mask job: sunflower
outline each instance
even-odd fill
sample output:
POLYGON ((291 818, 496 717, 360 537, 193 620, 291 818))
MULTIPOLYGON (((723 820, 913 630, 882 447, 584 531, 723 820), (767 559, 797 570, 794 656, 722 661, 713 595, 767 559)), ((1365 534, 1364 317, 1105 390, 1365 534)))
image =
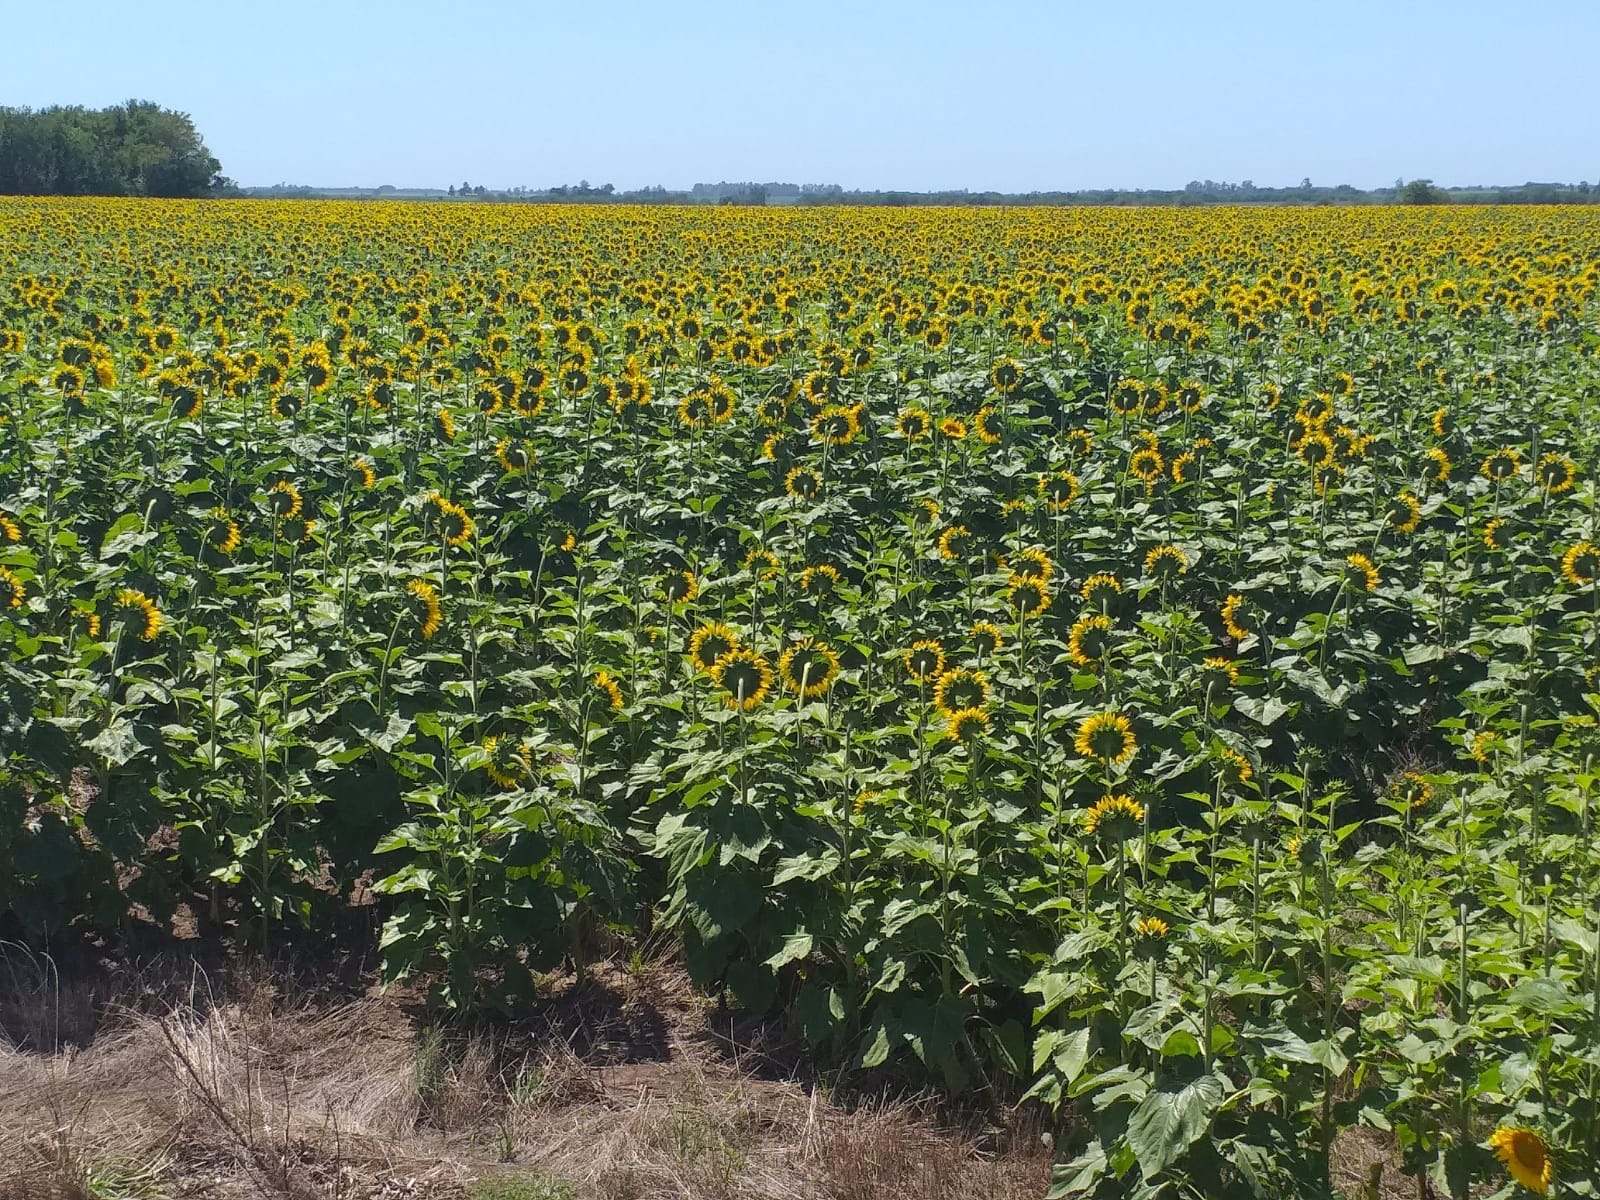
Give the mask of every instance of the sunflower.
POLYGON ((852 406, 828 405, 819 410, 812 420, 810 426, 813 439, 822 444, 833 446, 847 445, 854 441, 860 432, 859 412, 852 406))
POLYGON ((941 557, 946 560, 954 560, 960 557, 968 548, 971 538, 970 530, 964 525, 957 524, 947 527, 938 538, 938 550, 941 557))
POLYGON ((1537 1132, 1525 1128, 1511 1127, 1499 1127, 1491 1134, 1488 1143, 1515 1182, 1538 1195, 1546 1195, 1553 1180, 1553 1165, 1546 1144, 1537 1132))
POLYGON ((813 698, 824 694, 837 678, 840 668, 838 654, 825 643, 808 636, 786 649, 779 658, 778 673, 784 684, 805 699, 813 698))
POLYGON ((0 565, 0 608, 20 608, 24 599, 25 591, 22 580, 9 568, 0 565))
POLYGON ((437 513, 440 535, 450 546, 462 546, 471 540, 475 531, 475 523, 465 507, 449 500, 436 492, 427 497, 437 513))
POLYGON ((1231 594, 1226 597, 1221 609, 1221 618, 1227 635, 1237 641, 1241 641, 1255 633, 1253 616, 1246 610, 1244 597, 1239 594, 1231 594))
POLYGON ((57 368, 51 377, 50 384, 64 396, 75 397, 82 394, 85 384, 85 374, 79 367, 68 364, 57 368))
POLYGON ((1124 592, 1122 586, 1116 575, 1104 571, 1091 575, 1080 588, 1080 595, 1085 602, 1103 609, 1124 592))
POLYGON ((1067 508, 1078 495, 1080 487, 1078 477, 1069 471, 1059 470, 1052 473, 1042 474, 1039 478, 1037 486, 1038 493, 1051 512, 1060 512, 1067 508))
POLYGON ((1204 404, 1205 394, 1201 384, 1193 381, 1184 381, 1179 384, 1173 394, 1173 398, 1177 405, 1185 412, 1191 414, 1197 413, 1204 404))
POLYGON ((1538 464, 1538 479, 1549 495, 1561 494, 1571 489, 1574 485, 1577 475, 1577 465, 1570 459, 1556 452, 1549 452, 1541 457, 1538 464))
POLYGON ((935 639, 924 639, 916 642, 905 652, 907 672, 914 678, 922 682, 939 679, 945 673, 945 657, 941 642, 935 639))
POLYGON ((1169 543, 1165 543, 1152 548, 1147 554, 1144 560, 1144 570, 1146 574, 1158 579, 1165 579, 1184 574, 1187 570, 1189 563, 1188 557, 1182 549, 1169 543))
POLYGON ((1098 836, 1115 841, 1125 841, 1137 834, 1145 817, 1144 806, 1132 798, 1119 795, 1109 795, 1095 802, 1084 816, 1084 832, 1086 836, 1098 836))
POLYGON ((969 745, 981 738, 988 730, 990 720, 988 714, 980 707, 970 707, 949 712, 946 716, 945 730, 948 736, 953 739, 969 745))
POLYGON ((1232 660, 1223 656, 1206 656, 1202 662, 1202 678, 1208 685, 1219 684, 1226 689, 1237 685, 1239 673, 1238 665, 1232 660))
POLYGON ((1482 474, 1492 481, 1499 482, 1519 474, 1522 459, 1519 451, 1514 448, 1502 448, 1493 452, 1484 459, 1480 469, 1482 474))
POLYGON ((1110 398, 1111 407, 1118 415, 1126 417, 1137 413, 1143 405, 1144 387, 1139 381, 1130 378, 1121 380, 1112 387, 1110 398))
POLYGON ((219 507, 212 510, 210 523, 205 536, 206 544, 220 554, 229 555, 236 551, 243 542, 238 524, 232 520, 226 508, 219 507))
POLYGON ((4 510, 0 510, 0 541, 13 542, 20 542, 22 538, 21 528, 16 520, 4 510))
POLYGON ((1003 414, 991 405, 981 408, 974 418, 972 428, 979 440, 986 445, 997 445, 1003 440, 1006 432, 1003 414))
POLYGON ((609 709, 616 711, 622 709, 624 701, 622 690, 619 682, 609 671, 601 670, 592 677, 592 683, 609 709))
POLYGON ((1434 434, 1441 439, 1448 438, 1454 434, 1456 426, 1454 416, 1448 407, 1439 407, 1432 415, 1431 423, 1434 434))
POLYGON ((1501 734, 1492 730, 1482 730, 1473 736, 1470 745, 1470 756, 1481 765, 1488 765, 1496 752, 1504 748, 1504 740, 1501 734))
POLYGON ((1052 600, 1046 581, 1038 577, 1023 575, 1013 572, 1008 589, 1008 603, 1022 617, 1040 614, 1048 610, 1052 600))
POLYGON ((800 592, 808 597, 821 598, 832 594, 840 579, 840 573, 834 565, 824 563, 804 568, 799 575, 797 582, 800 592))
POLYGON ((919 497, 916 502, 917 507, 911 510, 912 522, 932 524, 938 522, 942 510, 937 500, 930 497, 919 497))
POLYGON ((822 476, 811 467, 797 466, 790 469, 785 477, 785 491, 793 499, 810 501, 820 496, 823 488, 822 476))
POLYGON ((1432 483, 1443 483, 1449 480, 1453 469, 1453 464, 1447 452, 1439 447, 1431 447, 1423 456, 1429 461, 1426 470, 1426 476, 1432 483))
POLYGON ((1419 526, 1421 515, 1421 506, 1417 497, 1409 491, 1402 491, 1389 506, 1387 513, 1387 519, 1390 525, 1396 532, 1408 535, 1414 533, 1419 526))
POLYGON ((371 462, 361 457, 352 458, 349 468, 349 478, 354 485, 363 489, 370 489, 376 485, 376 472, 371 462))
POLYGON ((448 408, 438 407, 434 415, 434 433, 443 441, 449 442, 454 440, 456 433, 456 427, 453 416, 448 408))
POLYGON ((757 708, 766 697, 772 685, 773 675, 772 669, 765 658, 752 649, 740 648, 726 653, 714 665, 711 675, 714 683, 725 691, 724 702, 732 710, 748 712, 757 708))
POLYGON ((406 590, 421 604, 421 634, 426 639, 430 639, 442 626, 442 611, 438 592, 430 582, 419 579, 413 579, 407 583, 406 590))
POLYGON ((1335 449, 1332 437, 1318 428, 1310 432, 1300 440, 1296 447, 1297 452, 1303 463, 1315 471, 1329 464, 1335 456, 1335 449))
POLYGON ((1068 653, 1073 663, 1080 666, 1092 666, 1098 664, 1104 656, 1109 646, 1109 636, 1114 626, 1112 619, 1103 613, 1081 616, 1072 626, 1069 634, 1068 653))
POLYGON ((1171 461, 1170 472, 1174 484, 1181 484, 1187 482, 1197 462, 1195 454, 1186 450, 1171 461))
POLYGON ((667 573, 663 578, 660 586, 662 595, 671 603, 688 603, 695 599, 699 591, 699 582, 694 573, 688 570, 674 570, 667 573))
POLYGON ((748 552, 743 560, 742 568, 759 580, 764 581, 774 579, 781 570, 781 562, 773 552, 765 548, 755 547, 748 552))
POLYGON ((1103 712, 1088 716, 1080 722, 1074 741, 1074 749, 1080 756, 1099 759, 1110 765, 1122 765, 1132 760, 1138 745, 1130 720, 1120 713, 1103 712))
POLYGON ((1379 585, 1380 576, 1375 564, 1364 554, 1354 553, 1346 556, 1347 577, 1368 592, 1375 591, 1379 585))
POLYGON ((981 709, 988 703, 990 686, 984 672, 958 667, 942 671, 938 676, 933 693, 933 701, 936 709, 948 716, 960 710, 981 709))
POLYGON ((1588 541, 1582 541, 1568 549, 1562 557, 1560 567, 1562 577, 1576 587, 1594 583, 1600 576, 1600 548, 1588 541))
POLYGON ((128 628, 136 630, 141 638, 146 641, 153 640, 159 632, 163 621, 163 615, 150 598, 144 592, 130 588, 123 588, 115 594, 115 607, 117 615, 123 619, 128 628))
POLYGON ((1066 434, 1067 451, 1075 457, 1086 457, 1093 451, 1094 441, 1092 433, 1085 428, 1077 428, 1066 434))
POLYGON ((717 660, 724 654, 739 648, 740 642, 737 632, 723 622, 709 621, 699 626, 690 637, 688 651, 695 669, 707 675, 711 673, 717 660))
POLYGON ((903 409, 897 417, 896 426, 900 434, 908 441, 921 441, 928 437, 933 424, 931 414, 925 409, 913 406, 903 409))
POLYGON ((958 417, 948 416, 940 421, 938 427, 940 433, 949 440, 962 440, 967 436, 968 427, 965 421, 958 417))
POLYGON ((1148 492, 1160 478, 1164 475, 1166 467, 1165 461, 1159 450, 1152 446, 1146 446, 1134 452, 1130 458, 1128 468, 1129 472, 1143 483, 1148 492))
POLYGON ((514 443, 508 438, 500 438, 496 444, 495 455, 503 473, 510 475, 525 473, 532 465, 535 455, 531 444, 524 440, 520 440, 514 443))
POLYGON ((1499 551, 1505 549, 1505 544, 1500 541, 1500 532, 1507 524, 1506 519, 1497 517, 1487 520, 1481 540, 1488 551, 1499 551))
POLYGON ((1032 579, 1048 585, 1055 575, 1055 564, 1046 551, 1038 547, 1031 547, 1018 552, 1013 570, 1013 582, 1022 579, 1032 579))
POLYGON ((1415 809, 1426 807, 1434 796, 1434 785, 1423 775, 1414 771, 1407 771, 1400 776, 1390 788, 1395 799, 1406 807, 1415 809))
POLYGON ((1004 640, 1001 631, 997 625, 988 621, 977 621, 970 627, 969 632, 973 639, 975 647, 980 657, 992 655, 1003 646, 1004 640))
POLYGON ((1250 781, 1253 776, 1253 769, 1248 759, 1238 750, 1224 746, 1217 750, 1215 755, 1217 776, 1224 783, 1235 786, 1242 785, 1250 781))
POLYGON ((485 770, 492 782, 504 789, 516 788, 532 773, 526 743, 509 737, 491 736, 484 740, 483 748, 486 758, 485 770))
POLYGON ((994 363, 989 374, 990 382, 996 392, 1003 396, 1014 394, 1022 383, 1022 372, 1020 366, 1011 358, 1001 358, 994 363))
POLYGON ((295 484, 289 481, 278 481, 270 486, 267 495, 269 507, 275 516, 284 519, 291 519, 298 516, 302 512, 303 498, 295 484))

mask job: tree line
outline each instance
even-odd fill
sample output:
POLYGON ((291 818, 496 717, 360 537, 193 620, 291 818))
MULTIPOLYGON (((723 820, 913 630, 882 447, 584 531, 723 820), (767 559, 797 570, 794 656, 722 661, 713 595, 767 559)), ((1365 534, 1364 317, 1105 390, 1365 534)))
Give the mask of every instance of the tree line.
POLYGON ((141 99, 96 110, 80 106, 0 107, 0 195, 76 195, 193 198, 237 193, 232 181, 220 174, 220 162, 211 154, 189 116, 141 99))

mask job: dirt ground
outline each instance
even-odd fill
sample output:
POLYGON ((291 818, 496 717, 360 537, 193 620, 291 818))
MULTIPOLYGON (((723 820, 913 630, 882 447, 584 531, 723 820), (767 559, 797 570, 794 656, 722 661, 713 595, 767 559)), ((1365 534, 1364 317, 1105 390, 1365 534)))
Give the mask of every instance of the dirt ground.
POLYGON ((515 1029, 463 1031, 430 1027, 413 995, 364 986, 360 969, 317 974, 192 958, 69 972, 14 947, 0 947, 0 1198, 8 1200, 170 1200, 284 1197, 295 1200, 632 1200, 874 1200, 919 1196, 957 1200, 1036 1200, 1047 1191, 1051 1153, 1026 1121, 953 1118, 931 1100, 848 1097, 796 1070, 788 1048, 764 1045, 761 1030, 728 1023, 668 964, 602 967, 583 982, 553 981, 540 1018, 515 1029))

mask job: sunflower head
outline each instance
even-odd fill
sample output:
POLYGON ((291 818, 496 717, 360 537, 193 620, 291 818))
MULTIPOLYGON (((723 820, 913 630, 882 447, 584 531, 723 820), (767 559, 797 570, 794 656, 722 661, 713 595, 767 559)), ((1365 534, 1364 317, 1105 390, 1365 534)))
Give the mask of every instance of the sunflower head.
POLYGON ((1414 533, 1420 524, 1421 514, 1421 506, 1417 497, 1409 491, 1402 491, 1389 505, 1386 515, 1390 527, 1399 533, 1408 535, 1414 533))
POLYGON ((1236 787, 1248 783, 1253 777, 1254 772, 1249 760, 1239 751, 1231 747, 1223 746, 1217 749, 1213 757, 1214 767, 1217 779, 1224 785, 1236 787))
POLYGON ((130 588, 122 588, 115 594, 114 609, 116 616, 122 620, 127 628, 145 641, 153 640, 159 632, 164 620, 163 615, 151 599, 144 592, 130 588))
POLYGON ((1137 742, 1130 720, 1123 713, 1103 712, 1090 715, 1080 722, 1074 741, 1074 748, 1082 757, 1095 758, 1111 765, 1121 765, 1130 761, 1136 752, 1137 742))
POLYGON ((841 668, 837 653, 825 643, 815 638, 807 637, 785 649, 779 660, 778 673, 786 687, 807 699, 823 695, 834 683, 841 668))
POLYGON ((1110 842, 1125 841, 1135 836, 1139 831, 1146 814, 1144 806, 1130 797, 1118 795, 1108 795, 1091 806, 1084 818, 1084 832, 1086 836, 1097 837, 1110 842))
POLYGON ((442 627, 442 610, 438 590, 430 583, 421 579, 412 579, 406 584, 406 589, 415 602, 414 614, 418 619, 422 636, 426 639, 431 638, 442 627))
POLYGON ((1535 1194, 1542 1196, 1547 1195, 1554 1176, 1553 1164, 1547 1146, 1539 1134, 1530 1129, 1504 1126, 1495 1130, 1487 1142, 1514 1181, 1535 1194))
POLYGON ((741 647, 725 654, 714 665, 711 675, 715 684, 723 690, 725 704, 736 711, 750 712, 757 708, 769 693, 773 678, 772 669, 765 658, 753 650, 741 647))
POLYGON ((938 537, 938 551, 943 559, 952 561, 962 557, 971 545, 971 531, 964 525, 957 524, 947 527, 938 537))
POLYGON ((915 679, 923 682, 934 681, 944 672, 945 658, 942 643, 934 639, 924 639, 915 642, 906 653, 906 665, 908 673, 915 679))
POLYGON ((1500 482, 1513 477, 1519 473, 1522 459, 1519 451, 1514 448, 1500 448, 1486 457, 1481 466, 1481 473, 1491 481, 1500 482))
POLYGON ((785 491, 793 499, 808 501, 814 500, 821 495, 823 486, 821 474, 809 467, 797 466, 790 469, 785 478, 785 491))
POLYGON ((25 594, 24 584, 20 577, 7 567, 0 566, 0 609, 7 608, 15 609, 21 607, 25 594))
POLYGON ((1575 587, 1593 584, 1600 576, 1600 548, 1588 541, 1582 541, 1571 547, 1565 552, 1561 560, 1561 573, 1563 578, 1575 587))
POLYGON ((987 704, 989 696, 989 684, 984 672, 959 667, 943 671, 938 677, 933 694, 934 706, 947 716, 958 711, 968 709, 981 709, 987 704))
POLYGON ((1564 455, 1551 451, 1542 456, 1538 465, 1538 476, 1541 486, 1552 496, 1571 490, 1576 480, 1577 474, 1576 464, 1564 455))
POLYGON ((1108 609, 1124 591, 1116 575, 1105 572, 1099 572, 1090 576, 1081 587, 1080 593, 1084 602, 1102 611, 1108 609))
POLYGON ((604 704, 613 712, 622 709, 624 702, 622 690, 619 682, 609 671, 601 670, 593 676, 592 683, 604 704))
POLYGON ((1169 579, 1185 573, 1189 564, 1188 556, 1177 546, 1168 543, 1156 546, 1147 553, 1144 562, 1145 573, 1155 579, 1169 579))
POLYGON ((1004 641, 1000 628, 990 621, 978 621, 973 624, 969 631, 972 637, 976 651, 980 657, 990 656, 1003 646, 1004 641))
POLYGON ((687 603, 693 601, 699 592, 699 582, 694 573, 688 570, 673 570, 663 576, 660 586, 662 595, 671 603, 687 603))
POLYGON ((1077 666, 1094 667, 1101 662, 1110 646, 1110 635, 1114 625, 1111 617, 1103 613, 1081 616, 1071 627, 1068 644, 1069 657, 1077 666))
POLYGON ((492 782, 505 790, 519 787, 532 773, 527 744, 511 737, 489 736, 482 745, 486 757, 485 770, 492 782))
POLYGON ((1080 487, 1078 477, 1069 471, 1062 470, 1040 475, 1037 487, 1039 494, 1051 512, 1060 512, 1067 508, 1078 495, 1080 487))
POLYGON ((1355 586, 1367 592, 1374 592, 1379 585, 1380 579, 1378 570, 1370 558, 1360 553, 1354 553, 1346 556, 1346 578, 1355 586))
POLYGON ((740 641, 736 632, 723 622, 708 621, 697 628, 691 636, 689 643, 689 654, 694 668, 707 675, 711 673, 717 661, 723 655, 739 647, 740 641))
POLYGON ((989 717, 985 710, 980 707, 968 707, 949 712, 946 717, 946 733, 952 739, 968 745, 977 741, 987 732, 989 725, 989 717))

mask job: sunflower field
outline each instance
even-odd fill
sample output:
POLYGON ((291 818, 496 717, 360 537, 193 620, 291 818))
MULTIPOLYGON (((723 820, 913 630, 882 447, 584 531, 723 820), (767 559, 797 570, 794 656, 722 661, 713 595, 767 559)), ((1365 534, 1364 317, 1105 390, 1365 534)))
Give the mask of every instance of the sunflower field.
POLYGON ((1326 1196, 1335 1140, 1353 1129, 1383 1138, 1424 1196, 1600 1195, 1600 490, 1600 219, 1581 210, 746 210, 0 200, 0 907, 8 936, 42 939, 190 911, 217 937, 344 936, 357 891, 377 905, 386 978, 415 977, 445 1009, 515 1013, 548 976, 628 939, 669 932, 698 984, 751 1013, 781 1013, 832 1062, 926 1072, 945 1086, 1038 1103, 1056 1115, 1056 1196, 1326 1196))

